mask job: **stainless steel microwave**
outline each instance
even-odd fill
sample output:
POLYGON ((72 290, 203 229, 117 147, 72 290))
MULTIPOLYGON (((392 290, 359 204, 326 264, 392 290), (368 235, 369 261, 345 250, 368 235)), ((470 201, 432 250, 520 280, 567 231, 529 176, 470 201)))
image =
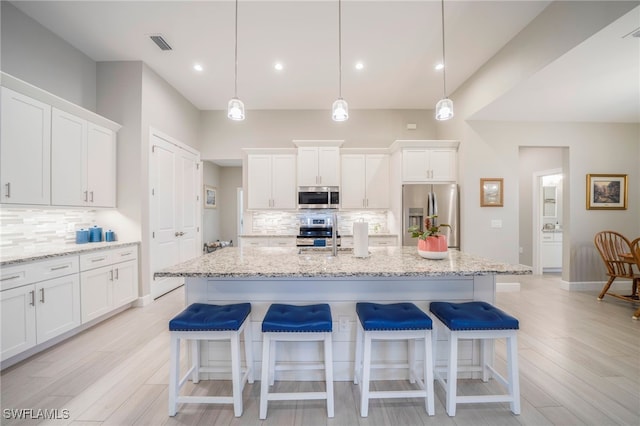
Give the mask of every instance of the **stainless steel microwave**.
POLYGON ((303 209, 328 209, 339 208, 340 201, 339 198, 339 187, 299 187, 298 196, 298 208, 303 209))

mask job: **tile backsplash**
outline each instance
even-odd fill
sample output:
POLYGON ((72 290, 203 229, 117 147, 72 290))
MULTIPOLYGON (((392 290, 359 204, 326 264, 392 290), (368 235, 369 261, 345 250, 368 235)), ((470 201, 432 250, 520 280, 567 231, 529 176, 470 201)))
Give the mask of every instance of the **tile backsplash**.
POLYGON ((81 209, 49 209, 27 208, 4 208, 0 209, 0 248, 10 248, 67 243, 75 243, 75 230, 93 226, 96 221, 96 211, 81 209))
MULTIPOLYGON (((256 211, 247 214, 252 214, 252 229, 247 233, 264 234, 275 234, 296 235, 299 231, 299 222, 300 218, 308 214, 304 212, 283 212, 261 211, 256 211)), ((369 223, 369 233, 383 232, 387 232, 387 211, 344 211, 338 213, 338 223, 339 233, 343 235, 348 235, 353 233, 353 223, 361 220, 369 223)))

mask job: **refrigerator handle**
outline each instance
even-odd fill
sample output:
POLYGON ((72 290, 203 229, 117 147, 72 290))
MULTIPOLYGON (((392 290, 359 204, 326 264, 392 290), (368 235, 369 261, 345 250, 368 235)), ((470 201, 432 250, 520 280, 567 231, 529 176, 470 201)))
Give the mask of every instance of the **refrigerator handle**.
MULTIPOLYGON (((438 214, 438 208, 437 197, 435 192, 432 192, 433 214, 432 212, 432 214, 437 216, 438 214)), ((434 225, 438 225, 436 224, 434 223, 434 225)))

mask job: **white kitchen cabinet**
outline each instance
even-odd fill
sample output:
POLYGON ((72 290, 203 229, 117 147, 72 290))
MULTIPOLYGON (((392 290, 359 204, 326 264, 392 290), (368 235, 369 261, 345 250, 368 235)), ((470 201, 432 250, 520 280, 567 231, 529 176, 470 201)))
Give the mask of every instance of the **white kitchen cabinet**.
POLYGON ((74 206, 115 207, 116 167, 116 140, 115 133, 109 129, 102 127, 69 113, 54 108, 52 112, 51 153, 52 162, 51 171, 52 205, 74 206))
POLYGON ((402 168, 403 182, 455 182, 457 179, 457 150, 448 148, 404 148, 402 154, 402 168))
POLYGON ((248 158, 248 209, 296 209, 296 160, 294 155, 288 154, 250 154, 248 158))
POLYGON ((562 268, 562 232, 543 232, 541 237, 540 254, 540 260, 543 270, 550 271, 556 271, 562 268))
POLYGON ((240 243, 241 247, 296 247, 296 236, 243 236, 240 243))
POLYGON ((50 204, 50 158, 51 106, 2 86, 1 91, 0 146, 0 182, 2 190, 1 203, 46 205, 50 204))
MULTIPOLYGON (((398 242, 397 236, 393 235, 389 235, 369 234, 369 247, 381 247, 396 246, 398 245, 397 240, 398 242)), ((354 248, 354 240, 352 236, 341 237, 341 247, 346 248, 354 248)))
POLYGON ((138 295, 138 287, 137 246, 119 249, 105 250, 80 256, 80 263, 81 271, 80 275, 81 291, 82 323, 88 322, 124 305, 133 301, 138 295))
POLYGON ((340 182, 340 154, 339 147, 330 146, 328 147, 298 147, 298 186, 339 186, 340 182))
POLYGON ((80 325, 80 284, 78 274, 78 256, 71 256, 57 259, 16 265, 3 268, 2 281, 3 291, 0 292, 0 301, 2 321, 1 347, 3 360, 11 357, 73 329, 80 325))
POLYGON ((385 209, 389 207, 389 156, 385 154, 347 154, 342 156, 341 161, 342 176, 341 195, 341 207, 344 209, 362 208, 377 209, 385 209))

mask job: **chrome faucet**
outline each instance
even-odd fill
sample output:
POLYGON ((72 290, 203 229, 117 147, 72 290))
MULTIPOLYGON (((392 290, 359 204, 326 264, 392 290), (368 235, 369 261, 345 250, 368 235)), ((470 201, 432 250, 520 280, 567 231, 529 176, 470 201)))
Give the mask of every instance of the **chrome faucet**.
POLYGON ((335 211, 332 216, 332 254, 334 257, 337 256, 337 232, 338 227, 337 220, 337 214, 335 211))

